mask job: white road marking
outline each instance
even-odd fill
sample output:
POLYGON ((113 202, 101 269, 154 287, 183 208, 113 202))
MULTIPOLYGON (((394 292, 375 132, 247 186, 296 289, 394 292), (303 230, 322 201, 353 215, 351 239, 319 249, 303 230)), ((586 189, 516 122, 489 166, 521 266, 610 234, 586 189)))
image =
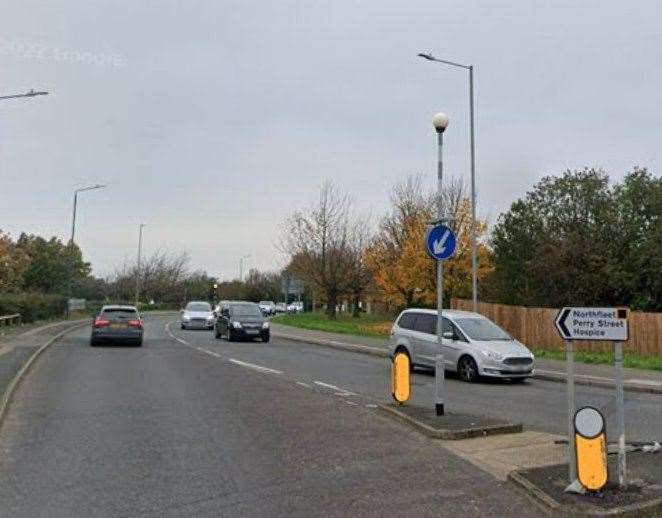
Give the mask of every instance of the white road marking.
POLYGON ((170 335, 169 336, 172 338, 181 343, 185 345, 189 345, 188 342, 177 336, 171 331, 170 326, 170 322, 165 325, 166 332, 170 335))
POLYGON ((221 358, 222 356, 219 354, 213 351, 208 350, 200 347, 195 347, 195 349, 215 357, 221 358))
POLYGON ((353 401, 345 400, 345 403, 352 406, 358 406, 358 403, 357 403, 353 401))
POLYGON ((322 387, 331 389, 337 391, 335 395, 344 396, 357 395, 357 394, 337 386, 320 381, 314 381, 315 384, 322 387))
POLYGON ((372 404, 366 404, 365 406, 368 408, 376 408, 379 406, 375 404, 370 403, 372 404))
POLYGON ((262 366, 230 358, 229 362, 248 368, 256 370, 262 372, 274 374, 282 374, 283 372, 281 371, 262 366))
POLYGON ((308 384, 303 382, 297 381, 296 380, 296 384, 302 386, 306 388, 310 388, 312 387, 308 384))

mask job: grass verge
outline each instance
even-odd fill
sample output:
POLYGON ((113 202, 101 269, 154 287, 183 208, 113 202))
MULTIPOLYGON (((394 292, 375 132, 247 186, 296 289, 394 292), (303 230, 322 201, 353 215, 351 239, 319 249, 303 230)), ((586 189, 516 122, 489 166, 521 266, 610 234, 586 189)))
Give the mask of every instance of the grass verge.
MULTIPOLYGON (((662 371, 662 357, 656 356, 642 356, 637 354, 624 351, 624 367, 633 368, 662 371)), ((614 360, 612 352, 593 352, 575 351, 574 354, 575 361, 590 364, 608 364, 613 365, 614 360)), ((565 351, 557 351, 534 350, 533 352, 537 358, 545 358, 557 360, 565 360, 565 351)))
POLYGON ((393 318, 383 315, 375 315, 362 313, 359 318, 354 318, 350 315, 344 314, 338 314, 335 320, 328 319, 325 314, 319 313, 301 313, 299 314, 286 314, 275 317, 274 321, 281 324, 304 329, 371 337, 384 338, 389 335, 393 320, 393 318))

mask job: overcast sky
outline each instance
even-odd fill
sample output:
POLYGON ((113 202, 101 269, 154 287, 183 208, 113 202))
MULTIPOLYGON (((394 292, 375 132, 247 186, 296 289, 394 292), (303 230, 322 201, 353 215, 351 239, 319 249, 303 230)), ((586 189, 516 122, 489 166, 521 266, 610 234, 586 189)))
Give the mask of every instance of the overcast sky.
POLYGON ((275 247, 280 224, 288 213, 313 201, 323 180, 331 179, 354 196, 358 209, 380 215, 387 206, 390 187, 410 173, 423 173, 433 186, 436 171, 435 138, 430 117, 443 110, 452 118, 446 137, 447 172, 469 180, 467 73, 420 60, 415 54, 427 50, 442 58, 476 64, 478 212, 492 221, 543 176, 585 166, 602 167, 616 180, 638 163, 657 173, 662 155, 662 6, 657 1, 386 1, 191 1, 12 0, 4 3, 0 20, 0 96, 36 88, 50 91, 51 96, 0 101, 0 228, 15 236, 21 231, 69 238, 73 189, 93 182, 108 183, 108 189, 80 195, 77 240, 98 276, 135 257, 139 222, 145 222, 145 253, 159 249, 189 251, 192 266, 225 277, 237 276, 240 255, 251 254, 248 266, 274 270, 285 261, 275 247))

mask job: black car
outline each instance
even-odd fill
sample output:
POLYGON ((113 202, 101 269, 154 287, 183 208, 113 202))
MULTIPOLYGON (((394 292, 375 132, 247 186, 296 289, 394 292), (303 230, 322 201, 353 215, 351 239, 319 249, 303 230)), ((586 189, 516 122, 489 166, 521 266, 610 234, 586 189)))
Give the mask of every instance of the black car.
POLYGON ((229 341, 241 339, 250 339, 259 338, 264 342, 269 342, 270 338, 269 322, 264 317, 258 305, 251 302, 234 302, 221 306, 220 314, 216 320, 215 327, 215 337, 220 338, 225 335, 229 341))

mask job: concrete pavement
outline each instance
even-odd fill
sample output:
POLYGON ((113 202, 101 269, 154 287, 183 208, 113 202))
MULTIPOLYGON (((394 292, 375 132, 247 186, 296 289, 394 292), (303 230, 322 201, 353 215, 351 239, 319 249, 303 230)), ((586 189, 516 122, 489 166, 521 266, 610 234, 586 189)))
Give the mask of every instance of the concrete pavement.
MULTIPOLYGON (((18 390, 0 435, 0 516, 397 516, 516 516, 536 514, 529 502, 508 486, 413 431, 378 414, 370 395, 354 392, 336 380, 337 370, 355 361, 363 373, 361 360, 380 360, 346 352, 311 353, 301 344, 275 339, 269 344, 216 341, 210 332, 165 330, 166 317, 148 317, 143 348, 109 347, 89 348, 89 330, 76 330, 45 352, 18 390)), ((370 365, 381 377, 385 366, 370 365)))

